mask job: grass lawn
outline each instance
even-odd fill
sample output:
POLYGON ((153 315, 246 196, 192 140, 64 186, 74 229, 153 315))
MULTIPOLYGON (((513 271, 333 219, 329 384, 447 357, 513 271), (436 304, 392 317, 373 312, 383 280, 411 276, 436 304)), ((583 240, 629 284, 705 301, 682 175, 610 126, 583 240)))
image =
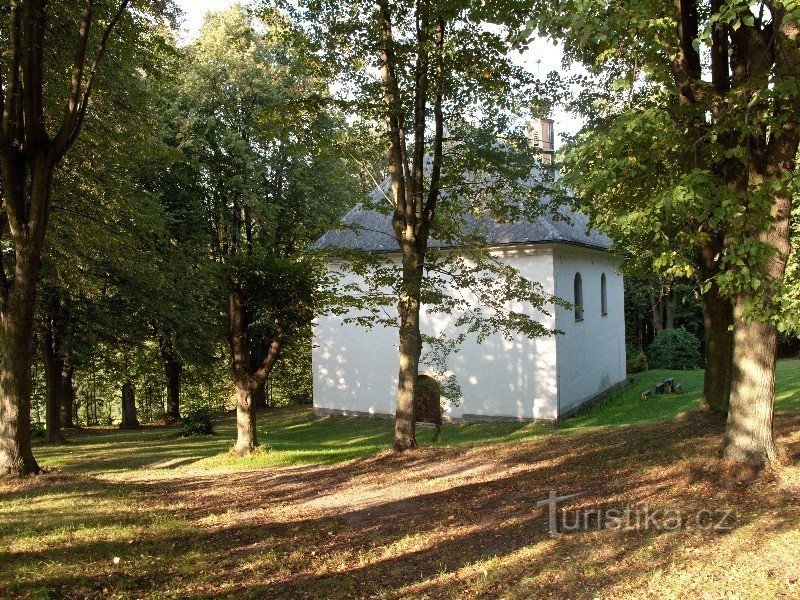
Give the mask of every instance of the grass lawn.
POLYGON ((221 417, 214 437, 181 439, 173 428, 147 427, 135 432, 95 429, 75 433, 65 447, 38 445, 34 452, 49 472, 34 478, 0 481, 0 598, 172 597, 556 597, 561 598, 800 597, 800 361, 779 362, 776 429, 793 462, 778 475, 753 476, 724 468, 715 459, 724 424, 694 413, 702 385, 702 372, 651 372, 635 375, 630 386, 605 398, 592 409, 554 427, 540 424, 482 423, 445 425, 435 446, 429 429, 420 430, 421 450, 397 456, 386 449, 392 438, 391 421, 314 417, 309 409, 276 410, 260 416, 259 434, 269 449, 243 461, 226 455, 235 435, 233 419, 221 417), (732 510, 733 530, 721 532, 688 526, 674 531, 637 527, 621 531, 603 529, 570 533, 557 540, 548 536, 546 514, 535 504, 552 490, 583 495, 562 505, 571 509, 629 509, 642 505, 694 515, 701 510, 732 510), (641 393, 669 374, 685 387, 685 394, 641 400, 641 393))

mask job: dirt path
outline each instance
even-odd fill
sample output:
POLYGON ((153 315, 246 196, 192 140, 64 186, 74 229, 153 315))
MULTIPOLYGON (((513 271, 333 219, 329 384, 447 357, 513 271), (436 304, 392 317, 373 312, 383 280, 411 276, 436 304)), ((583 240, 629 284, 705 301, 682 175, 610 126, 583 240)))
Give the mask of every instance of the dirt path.
MULTIPOLYGON (((695 414, 674 422, 591 432, 554 434, 526 442, 465 449, 424 449, 400 455, 389 452, 334 466, 287 467, 246 471, 206 471, 179 469, 132 471, 123 478, 87 481, 87 477, 51 475, 49 492, 60 496, 73 494, 91 506, 101 499, 121 492, 128 519, 146 517, 139 533, 126 542, 123 570, 113 565, 91 566, 103 552, 122 552, 115 546, 71 540, 12 559, 65 562, 64 575, 53 582, 50 597, 161 597, 346 598, 387 597, 630 598, 800 597, 800 468, 786 468, 781 480, 724 469, 715 459, 723 425, 695 414), (672 531, 638 528, 621 531, 599 528, 550 537, 546 512, 535 505, 552 491, 583 494, 561 506, 570 509, 603 510, 645 505, 690 514, 709 509, 733 509, 733 530, 722 532, 687 527, 672 531), (84 573, 77 577, 71 563, 86 555, 84 573)), ((777 429, 796 465, 800 454, 800 415, 779 417, 777 429)), ((24 484, 17 494, 34 497, 45 482, 24 484)))

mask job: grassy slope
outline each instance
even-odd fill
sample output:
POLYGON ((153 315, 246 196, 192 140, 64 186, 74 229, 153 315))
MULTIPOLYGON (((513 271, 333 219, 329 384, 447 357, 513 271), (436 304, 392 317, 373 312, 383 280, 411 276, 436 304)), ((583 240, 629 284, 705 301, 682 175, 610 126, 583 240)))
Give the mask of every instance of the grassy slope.
MULTIPOLYGON (((391 440, 391 423, 382 420, 312 419, 307 410, 278 411, 261 420, 261 434, 271 450, 241 462, 225 455, 234 435, 232 419, 222 419, 216 437, 184 440, 165 428, 146 428, 138 432, 94 431, 76 436, 66 448, 37 447, 38 458, 58 471, 37 479, 0 482, 0 597, 133 597, 276 596, 365 596, 652 597, 798 597, 800 591, 799 491, 781 491, 772 481, 727 485, 712 461, 722 426, 687 419, 665 422, 697 405, 702 379, 701 372, 671 373, 687 393, 641 401, 641 393, 667 375, 666 371, 634 375, 635 383, 601 402, 596 408, 556 427, 514 423, 446 424, 437 447, 399 458, 380 452, 391 440), (637 499, 660 506, 735 506, 740 513, 735 533, 710 537, 693 532, 594 533, 575 535, 557 544, 542 534, 542 515, 531 503, 555 486, 561 490, 587 490, 593 504, 610 506, 637 499)), ((800 402, 800 361, 784 361, 779 364, 777 403, 783 438, 796 450, 800 402)), ((430 443, 431 431, 420 431, 421 443, 430 443)), ((793 467, 787 477, 800 480, 793 467)))
MULTIPOLYGON (((267 419, 262 419, 259 428, 260 439, 269 447, 268 451, 244 460, 230 458, 225 454, 235 438, 235 424, 232 418, 221 418, 215 436, 188 440, 176 437, 174 430, 159 428, 145 428, 139 432, 97 431, 92 435, 75 437, 68 447, 38 447, 36 453, 43 465, 78 472, 109 475, 127 473, 130 469, 199 467, 206 468, 219 467, 254 468, 303 464, 330 464, 375 454, 392 442, 392 422, 382 419, 312 418, 311 410, 293 410, 275 412, 267 419)), ((702 389, 702 371, 675 372, 654 370, 632 376, 632 384, 602 400, 590 410, 565 421, 557 426, 560 433, 596 427, 632 425, 666 420, 697 407, 702 389), (672 377, 686 389, 682 395, 654 396, 645 401, 640 395, 665 377, 672 377)), ((553 433, 553 426, 512 422, 445 424, 437 446, 457 447, 500 442, 522 441, 553 433)), ((800 360, 779 361, 776 410, 800 410, 800 360)), ((418 435, 421 445, 430 445, 434 433, 430 429, 420 428, 418 435)))

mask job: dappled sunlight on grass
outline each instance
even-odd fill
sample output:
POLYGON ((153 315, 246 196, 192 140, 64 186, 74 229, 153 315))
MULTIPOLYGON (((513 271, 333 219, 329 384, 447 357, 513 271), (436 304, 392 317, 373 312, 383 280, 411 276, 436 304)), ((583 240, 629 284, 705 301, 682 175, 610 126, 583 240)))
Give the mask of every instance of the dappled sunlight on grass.
MULTIPOLYGON (((393 441, 393 424, 391 420, 378 418, 315 417, 311 408, 276 409, 259 415, 259 438, 263 446, 260 452, 242 459, 229 456, 228 452, 235 440, 235 421, 230 414, 218 419, 215 435, 181 439, 176 428, 146 427, 136 431, 98 430, 73 434, 68 445, 61 447, 37 445, 36 452, 42 464, 49 467, 112 477, 122 475, 131 469, 189 469, 193 468, 246 469, 308 464, 334 464, 371 455, 386 449, 393 441)), ((702 371, 654 371, 631 375, 627 387, 608 395, 586 411, 558 424, 555 433, 562 434, 588 428, 631 425, 669 420, 680 414, 697 409, 702 391, 702 371), (683 394, 655 395, 642 400, 642 391, 655 389, 656 383, 669 376, 684 387, 683 394)), ((439 440, 433 443, 434 429, 418 427, 419 445, 451 448, 529 440, 554 433, 553 425, 529 423, 485 422, 444 424, 439 440)), ((778 363, 776 411, 800 409, 800 360, 783 360, 778 363)))
POLYGON ((776 429, 794 462, 777 480, 769 474, 755 478, 730 471, 716 459, 725 421, 694 412, 701 391, 702 372, 656 372, 634 375, 629 386, 558 426, 513 422, 446 424, 434 445, 432 428, 419 427, 420 449, 399 454, 388 451, 394 433, 391 420, 315 416, 309 408, 271 410, 258 416, 262 450, 241 460, 227 454, 236 436, 232 415, 219 417, 216 436, 181 438, 175 428, 145 427, 138 431, 92 430, 71 433, 67 446, 36 445, 41 463, 55 470, 38 477, 0 481, 0 598, 40 598, 331 597, 434 598, 493 597, 644 598, 663 597, 800 597, 800 497, 797 492, 800 452, 800 361, 781 361, 779 369, 776 429), (600 530, 567 534, 558 542, 548 537, 545 513, 535 503, 550 491, 584 493, 569 504, 572 508, 623 507, 639 503, 691 512, 706 508, 735 508, 737 526, 730 532, 636 530, 624 532, 600 530), (687 390, 682 395, 641 398, 641 393, 669 375, 687 390))

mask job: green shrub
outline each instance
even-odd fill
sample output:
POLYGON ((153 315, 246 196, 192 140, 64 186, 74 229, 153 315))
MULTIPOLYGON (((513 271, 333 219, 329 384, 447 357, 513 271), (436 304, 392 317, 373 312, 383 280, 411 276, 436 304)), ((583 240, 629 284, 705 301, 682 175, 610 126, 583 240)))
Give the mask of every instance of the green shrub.
POLYGON ((210 435, 214 433, 214 426, 213 422, 214 416, 214 412, 211 407, 199 405, 189 408, 184 415, 182 426, 182 436, 205 435, 210 435))
POLYGON ((647 350, 647 357, 650 368, 659 369, 684 370, 698 369, 703 365, 700 350, 700 342, 697 337, 682 328, 664 330, 659 332, 647 350))
POLYGON ((627 370, 627 373, 631 374, 646 371, 649 369, 647 357, 644 351, 637 349, 628 349, 626 366, 627 370))
POLYGON ((31 437, 35 438, 39 438, 44 437, 45 431, 45 424, 40 422, 32 422, 30 426, 30 433, 31 437))

